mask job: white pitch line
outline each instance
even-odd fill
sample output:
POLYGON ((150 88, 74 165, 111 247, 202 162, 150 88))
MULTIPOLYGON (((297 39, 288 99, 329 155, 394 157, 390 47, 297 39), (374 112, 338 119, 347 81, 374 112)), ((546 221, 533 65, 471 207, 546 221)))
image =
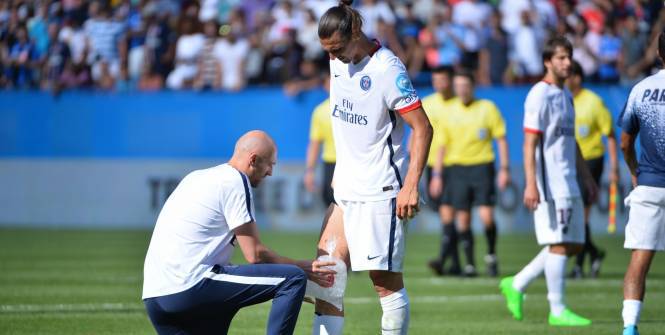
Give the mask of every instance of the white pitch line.
POLYGON ((50 312, 79 312, 102 311, 138 310, 144 308, 142 304, 110 303, 102 303, 98 304, 53 304, 47 305, 31 304, 0 305, 0 313, 27 313, 50 312))

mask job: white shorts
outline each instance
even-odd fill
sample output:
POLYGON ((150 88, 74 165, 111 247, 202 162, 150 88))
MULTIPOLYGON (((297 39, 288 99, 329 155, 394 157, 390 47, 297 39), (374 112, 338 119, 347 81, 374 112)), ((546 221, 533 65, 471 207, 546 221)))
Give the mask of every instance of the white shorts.
POLYGON ((566 198, 548 199, 548 201, 539 203, 537 208, 534 213, 534 221, 537 240, 540 245, 547 245, 565 243, 576 243, 583 244, 585 239, 584 216, 584 207, 581 197, 574 197, 572 198, 566 198))
POLYGON ((646 186, 637 186, 625 200, 626 207, 630 207, 628 222, 625 229, 625 239, 624 248, 628 249, 651 250, 665 250, 665 188, 646 186))
POLYGON ((402 221, 396 215, 396 198, 377 201, 351 201, 337 200, 337 205, 342 209, 345 234, 348 246, 352 271, 383 270, 394 272, 402 272, 405 249, 405 231, 402 221))

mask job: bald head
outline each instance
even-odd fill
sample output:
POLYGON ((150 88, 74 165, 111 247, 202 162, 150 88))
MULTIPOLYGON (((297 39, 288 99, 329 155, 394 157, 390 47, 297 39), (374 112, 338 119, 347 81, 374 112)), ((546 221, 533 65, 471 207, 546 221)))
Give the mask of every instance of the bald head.
POLYGON ((233 156, 229 163, 238 170, 246 174, 249 178, 252 186, 257 186, 263 178, 272 174, 272 168, 276 161, 276 147, 272 138, 265 132, 258 130, 253 130, 246 133, 237 140, 235 147, 233 156))
POLYGON ((246 133, 237 140, 233 156, 239 158, 248 154, 255 153, 260 155, 265 154, 271 154, 275 149, 275 144, 271 137, 265 132, 258 130, 253 130, 246 133))

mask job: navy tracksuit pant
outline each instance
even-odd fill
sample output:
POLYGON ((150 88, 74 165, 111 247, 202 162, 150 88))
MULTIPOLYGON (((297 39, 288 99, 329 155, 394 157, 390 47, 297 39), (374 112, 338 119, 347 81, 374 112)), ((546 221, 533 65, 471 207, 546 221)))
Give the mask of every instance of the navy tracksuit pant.
POLYGON ((307 278, 303 270, 293 265, 275 264, 251 264, 249 265, 238 265, 216 266, 195 286, 185 291, 169 295, 145 299, 144 303, 151 321, 159 334, 227 334, 231 320, 240 308, 264 302, 273 299, 266 334, 293 334, 305 291, 307 278))

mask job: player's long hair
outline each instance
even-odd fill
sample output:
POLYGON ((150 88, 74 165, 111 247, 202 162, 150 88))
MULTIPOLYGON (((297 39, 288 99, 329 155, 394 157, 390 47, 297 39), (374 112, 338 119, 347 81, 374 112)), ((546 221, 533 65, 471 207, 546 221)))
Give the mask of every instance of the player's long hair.
POLYGON ((330 38, 335 32, 339 32, 342 38, 348 41, 354 36, 358 36, 361 31, 363 21, 360 13, 351 7, 353 0, 341 0, 338 6, 332 7, 326 11, 319 21, 318 32, 319 38, 324 39, 330 38))

